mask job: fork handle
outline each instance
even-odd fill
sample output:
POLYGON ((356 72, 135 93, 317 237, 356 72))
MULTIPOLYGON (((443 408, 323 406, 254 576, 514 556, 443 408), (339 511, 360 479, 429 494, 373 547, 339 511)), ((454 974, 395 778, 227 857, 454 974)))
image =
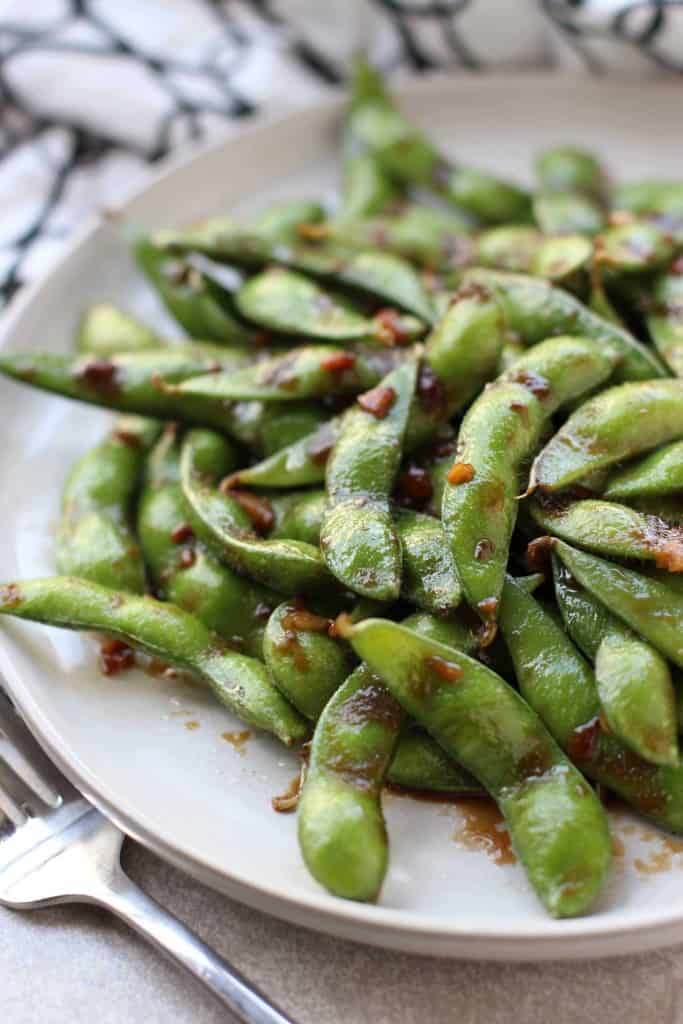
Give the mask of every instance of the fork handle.
POLYGON ((296 1024, 293 1020, 276 1007, 235 969, 202 941, 199 937, 143 891, 119 869, 97 895, 96 901, 112 911, 146 939, 166 957, 183 968, 203 984, 244 1024, 296 1024))

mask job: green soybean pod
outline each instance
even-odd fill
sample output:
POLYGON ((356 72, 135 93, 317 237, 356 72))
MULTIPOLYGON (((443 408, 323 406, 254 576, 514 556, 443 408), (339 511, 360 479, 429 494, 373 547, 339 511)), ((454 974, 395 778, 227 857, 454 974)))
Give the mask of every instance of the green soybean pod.
POLYGON ((59 573, 78 576, 115 589, 142 594, 145 584, 144 565, 132 525, 133 501, 140 485, 146 452, 155 441, 161 426, 154 421, 131 416, 120 418, 109 437, 82 456, 71 469, 63 491, 61 518, 57 537, 56 560, 59 573))
POLYGON ((608 479, 603 495, 611 500, 629 500, 633 498, 657 498, 670 495, 683 494, 683 441, 675 441, 660 448, 615 471, 608 479))
POLYGON ((379 894, 388 863, 388 843, 380 798, 383 782, 398 741, 402 718, 400 707, 378 678, 366 666, 360 665, 333 696, 317 722, 304 786, 299 800, 298 829, 299 843, 305 863, 316 880, 336 895, 355 900, 374 901, 379 894))
POLYGON ((513 844, 540 899, 553 916, 570 916, 584 912, 600 891, 610 862, 611 848, 605 815, 598 799, 573 765, 566 759, 533 710, 498 675, 465 654, 425 638, 401 626, 385 620, 369 619, 347 630, 351 644, 407 711, 453 756, 481 782, 498 803, 509 825, 513 844))
POLYGON ((137 533, 147 569, 157 595, 190 612, 231 644, 256 657, 262 657, 265 623, 271 610, 280 600, 280 596, 238 574, 218 561, 195 536, 190 524, 191 512, 180 487, 180 443, 175 434, 167 432, 159 441, 148 458, 137 514, 137 533))
POLYGON ((272 733, 288 745, 299 743, 307 736, 307 725, 273 685, 264 666, 257 660, 227 649, 222 641, 200 621, 181 609, 146 596, 131 595, 76 578, 59 576, 48 579, 24 581, 0 586, 0 613, 68 629, 106 632, 133 646, 176 666, 196 673, 209 687, 221 703, 250 725, 272 733))
POLYGON ((679 667, 683 667, 683 596, 659 581, 576 549, 561 541, 554 540, 554 550, 578 581, 611 611, 679 667))
POLYGON ((326 495, 324 490, 316 489, 308 492, 293 492, 281 498, 271 494, 270 500, 274 510, 275 522, 269 534, 271 538, 282 537, 303 541, 313 545, 319 544, 320 531, 326 503, 326 495))
POLYGON ((325 219, 325 211, 318 201, 298 198, 282 200, 271 204, 248 219, 246 226, 247 230, 262 238, 278 242, 298 241, 300 224, 318 224, 325 219))
POLYGON ((308 337, 325 342, 363 341, 388 339, 394 341, 397 334, 409 341, 425 332, 423 323, 414 316, 394 314, 389 323, 381 313, 372 318, 361 315, 347 298, 322 288, 318 283, 301 273, 281 267, 271 267, 252 277, 235 294, 236 308, 246 320, 271 330, 308 337))
POLYGON ((677 261, 655 281, 649 301, 649 309, 646 319, 647 329, 656 349, 674 374, 679 377, 683 377, 683 272, 683 263, 677 261))
POLYGON ((233 401, 252 400, 285 402, 311 398, 323 398, 334 395, 353 395, 373 387, 405 358, 406 349, 371 346, 357 346, 351 351, 334 346, 312 345, 293 348, 283 354, 276 355, 240 370, 194 377, 176 387, 179 394, 207 395, 233 401))
POLYGON ((467 771, 446 755, 445 751, 424 731, 413 727, 400 735, 393 757, 386 775, 386 781, 390 786, 408 790, 417 790, 457 796, 483 796, 485 791, 479 782, 467 771))
POLYGON ((372 154, 359 152, 348 156, 344 160, 341 192, 339 204, 334 212, 334 225, 341 228, 349 222, 354 223, 360 218, 372 216, 381 212, 399 196, 399 191, 394 184, 382 170, 377 160, 372 154))
POLYGON ((401 596, 418 607, 434 613, 444 613, 458 606, 462 595, 459 581, 443 528, 437 519, 410 510, 402 509, 394 511, 394 518, 402 552, 402 567, 401 596))
POLYGON ((596 470, 611 466, 668 442, 683 439, 683 380, 652 380, 625 384, 604 391, 585 402, 573 413, 535 459, 530 476, 531 487, 547 491, 559 490, 587 476, 596 470))
POLYGON ((184 438, 181 456, 181 481, 184 495, 192 511, 191 523, 197 535, 219 559, 237 572, 278 591, 288 595, 329 588, 332 578, 317 548, 304 542, 282 539, 262 539, 254 533, 251 521, 242 507, 230 494, 219 491, 216 485, 223 475, 232 469, 233 452, 223 437, 209 431, 192 430, 184 438))
POLYGON ((644 759, 656 764, 678 764, 676 695, 667 663, 657 651, 630 630, 593 596, 578 585, 567 568, 554 555, 553 572, 557 601, 567 630, 576 644, 594 664, 597 690, 605 718, 613 733, 644 759))
POLYGON ((599 201, 603 200, 607 191, 607 182, 604 170, 594 155, 588 151, 574 146, 556 145, 545 149, 538 154, 534 162, 535 173, 540 188, 545 191, 554 193, 561 192, 577 193, 592 196, 599 201))
POLYGON ((611 278, 623 275, 641 275, 662 269, 670 263, 677 251, 677 247, 670 235, 653 223, 636 220, 609 226, 604 230, 596 241, 594 260, 595 264, 608 273, 611 278))
POLYGON ((530 346, 559 333, 585 337, 619 352, 621 360, 615 372, 615 380, 647 380, 668 375, 656 355, 627 331, 595 314, 576 298, 565 291, 535 277, 485 269, 474 269, 466 271, 465 282, 483 284, 492 290, 502 305, 508 329, 530 346))
POLYGON ((464 417, 459 431, 457 460, 448 475, 442 506, 442 519, 466 599, 470 605, 490 627, 484 638, 492 639, 495 632, 491 625, 495 620, 508 560, 509 546, 517 516, 521 466, 537 447, 546 419, 562 405, 598 385, 610 375, 615 362, 615 354, 584 338, 559 337, 550 339, 534 347, 476 399, 464 417))
POLYGON ((389 499, 401 458, 403 438, 416 385, 417 361, 411 359, 389 374, 375 390, 360 397, 358 404, 347 412, 326 469, 328 507, 323 519, 320 544, 326 564, 341 583, 363 596, 383 600, 392 600, 399 597, 402 571, 401 545, 391 515, 389 499))
POLYGON ((283 488, 294 488, 323 482, 325 478, 325 468, 327 460, 340 431, 343 417, 338 416, 325 421, 305 436, 287 446, 282 447, 271 455, 249 467, 242 469, 232 477, 234 485, 244 485, 250 487, 283 488))
POLYGON ((228 296, 181 255, 170 253, 158 246, 150 238, 142 237, 133 242, 133 250, 137 263, 159 295, 166 308, 191 337, 209 339, 225 345, 247 345, 254 340, 253 331, 236 317, 229 307, 228 296))
POLYGON ((137 351, 162 347, 164 343, 152 330, 125 311, 110 303, 100 302, 87 307, 81 315, 76 332, 76 348, 78 352, 107 356, 118 352, 137 351))
POLYGON ((509 578, 504 587, 500 618, 501 630, 512 656, 521 693, 539 715, 553 735, 584 774, 608 787, 626 800, 643 816, 672 831, 683 832, 683 768, 679 766, 658 766, 645 761, 623 744, 617 737, 604 732, 599 721, 600 705, 594 676, 588 664, 550 612, 509 578))
POLYGON ((605 215, 599 204, 593 197, 573 192, 540 192, 534 196, 533 203, 534 220, 542 232, 547 235, 580 234, 590 236, 596 235, 605 225, 605 215))
POLYGON ((610 558, 653 561, 661 568, 670 567, 672 571, 683 571, 683 529, 669 525, 656 516, 647 515, 624 505, 597 499, 585 499, 566 504, 542 497, 529 504, 529 511, 535 522, 550 534, 577 546, 610 558))
POLYGON ((263 656, 275 683, 288 700, 306 717, 315 721, 334 692, 340 687, 351 671, 354 659, 347 645, 329 635, 331 621, 291 602, 284 602, 274 609, 267 622, 263 642, 263 656))
POLYGON ((537 228, 527 225, 510 225, 506 224, 481 232, 477 237, 472 262, 481 266, 510 271, 529 272, 533 259, 543 240, 543 235, 537 228))

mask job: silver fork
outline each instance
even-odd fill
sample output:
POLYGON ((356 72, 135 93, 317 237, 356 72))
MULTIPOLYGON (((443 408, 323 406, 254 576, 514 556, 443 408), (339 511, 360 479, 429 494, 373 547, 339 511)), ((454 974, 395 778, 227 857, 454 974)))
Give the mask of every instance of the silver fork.
POLYGON ((79 901, 109 908, 171 960, 202 982, 239 1020, 251 1024, 293 1024, 292 1020, 271 1004, 256 988, 199 939, 200 938, 143 892, 124 874, 119 861, 124 834, 95 809, 63 776, 42 751, 4 692, 0 689, 0 903, 12 908, 34 908, 79 901))

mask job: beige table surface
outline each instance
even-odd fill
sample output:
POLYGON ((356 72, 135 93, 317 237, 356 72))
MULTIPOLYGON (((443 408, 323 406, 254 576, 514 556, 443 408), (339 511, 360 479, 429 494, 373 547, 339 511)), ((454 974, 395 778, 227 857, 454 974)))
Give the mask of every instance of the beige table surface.
MULTIPOLYGON (((472 963, 421 958, 374 949, 332 939, 262 915, 200 886, 141 848, 128 844, 123 860, 131 876, 264 989, 301 1024, 501 1024, 683 1024, 683 947, 644 956, 582 963, 523 965, 472 963)), ((124 926, 97 908, 71 906, 20 914, 0 909, 0 1024, 168 1024, 175 1021, 208 1024, 231 1021, 211 997, 169 965, 124 926)))

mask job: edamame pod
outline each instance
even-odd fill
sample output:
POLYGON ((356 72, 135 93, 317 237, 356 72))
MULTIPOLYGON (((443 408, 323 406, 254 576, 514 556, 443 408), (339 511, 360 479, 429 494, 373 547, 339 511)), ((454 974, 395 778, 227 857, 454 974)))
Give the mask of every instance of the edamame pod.
POLYGON ((335 218, 333 222, 314 228, 312 235, 330 239, 344 245, 363 249, 386 250, 419 265, 436 269, 443 269, 460 266, 473 247, 468 235, 472 228, 472 221, 462 214, 417 203, 408 203, 389 215, 339 221, 335 218))
POLYGON ((569 418, 535 459, 530 476, 530 487, 550 491, 560 490, 601 468, 608 467, 665 443, 683 438, 683 380, 653 380, 626 384, 606 390, 581 405, 569 418))
POLYGON ((667 663, 657 651, 630 630, 590 593, 579 587, 569 571, 557 558, 553 556, 553 572, 557 601, 567 630, 578 647, 594 662, 597 691, 608 728, 628 746, 646 760, 656 764, 678 764, 676 697, 667 663))
POLYGON ((317 548, 302 542, 283 539, 263 540, 253 531, 251 520, 235 498, 216 489, 216 485, 223 475, 232 468, 231 451, 224 438, 209 431, 192 430, 184 439, 181 456, 181 480, 183 493, 192 511, 191 523, 198 536, 220 560, 236 571, 280 592, 290 595, 329 588, 332 578, 317 548))
POLYGON ((683 596, 659 581, 578 550, 561 541, 554 540, 553 549, 579 582, 611 611, 678 666, 683 668, 683 596))
POLYGON ((164 343, 156 334, 134 317, 110 303, 102 302, 91 305, 85 309, 79 321, 76 333, 76 351, 107 357, 116 353, 161 348, 164 343))
POLYGON ((302 274, 279 267, 273 267, 253 276, 240 288, 235 297, 236 306, 246 320, 276 331, 308 337, 330 342, 374 340, 388 344, 403 343, 420 336, 424 331, 424 324, 413 316, 392 313, 390 317, 381 312, 371 319, 356 311, 347 299, 322 289, 317 283, 302 274))
POLYGON ((368 153, 358 153, 349 156, 344 162, 340 203, 335 211, 334 222, 341 227, 348 222, 354 222, 359 218, 381 213, 400 193, 382 170, 374 156, 368 153))
POLYGON ((490 288, 501 302, 508 329, 520 337, 529 346, 558 334, 569 334, 583 336, 617 351, 622 358, 614 376, 619 380, 646 380, 666 376, 666 372, 655 355, 627 331, 597 315, 565 291, 537 278, 491 270, 475 269, 466 272, 465 281, 483 284, 490 288))
POLYGON ((439 521, 429 516, 405 509, 394 511, 394 518, 402 552, 402 567, 401 596, 421 608, 434 613, 444 613, 457 606, 461 599, 461 588, 443 528, 439 521))
POLYGON ((64 628, 105 632, 171 664, 196 673, 210 688, 218 700, 247 723, 274 734, 288 746, 306 739, 307 724, 272 684, 264 666, 254 659, 227 649, 221 640, 200 621, 174 605, 160 602, 150 597, 127 594, 71 577, 54 578, 11 583, 0 587, 0 613, 64 628))
POLYGON ((145 570, 139 547, 131 525, 132 505, 142 474, 146 452, 159 434, 160 425, 153 421, 131 416, 119 418, 110 436, 79 459, 71 470, 62 495, 62 513, 57 539, 56 562, 59 573, 77 576, 112 588, 142 594, 145 584, 145 570))
POLYGON ((545 723, 549 730, 584 774, 608 787, 626 800, 642 815, 672 831, 683 832, 683 767, 652 765, 630 750, 615 736, 607 734, 601 727, 599 717, 600 707, 595 679, 589 665, 579 653, 561 626, 547 609, 508 578, 504 587, 500 618, 501 630, 513 659, 521 693, 545 723))
POLYGON ((347 645, 328 635, 332 620, 312 612, 297 603, 285 602, 273 610, 266 626, 263 643, 263 656, 275 683, 288 700, 306 717, 315 721, 336 690, 340 687, 351 671, 354 659, 347 645))
POLYGON ((676 441, 659 448, 655 451, 616 471, 609 478, 604 492, 605 498, 628 500, 635 498, 657 498, 670 495, 683 494, 683 441, 676 441))
POLYGON ((384 620, 370 619, 348 629, 348 637, 355 650, 382 679, 399 702, 446 750, 476 776, 498 803, 510 828, 513 844, 540 899, 554 916, 569 916, 583 912, 592 902, 602 886, 610 862, 611 850, 605 814, 593 791, 562 753, 532 709, 498 675, 465 654, 422 637, 400 625, 384 620))
POLYGON ((156 290, 167 309, 192 338, 205 338, 227 345, 244 345, 254 342, 254 332, 234 315, 228 304, 228 295, 200 271, 179 254, 171 254, 148 238, 142 236, 133 243, 133 251, 138 264, 156 290))
POLYGON ((594 342, 582 338, 560 337, 550 339, 532 348, 474 402, 463 419, 459 432, 457 460, 449 473, 442 506, 442 519, 465 596, 470 605, 489 626, 484 639, 492 640, 496 630, 491 625, 495 620, 508 560, 509 546, 516 520, 521 467, 537 446, 545 422, 560 406, 597 386, 609 376, 615 363, 614 351, 600 349, 594 342))
POLYGON ((190 524, 191 512, 180 487, 180 446, 174 432, 166 432, 148 458, 144 486, 138 507, 137 530, 145 562, 157 595, 189 612, 228 642, 255 657, 262 658, 265 624, 272 608, 281 600, 279 595, 246 579, 218 561, 195 536, 190 524))
POLYGON ((683 265, 679 260, 655 282, 646 319, 647 329, 656 349, 676 376, 683 378, 683 265))
POLYGON ((516 186, 462 165, 451 166, 429 142, 398 110, 386 92, 379 76, 362 61, 357 61, 355 74, 374 78, 374 88, 353 106, 348 119, 349 129, 364 148, 375 155, 381 166, 394 179, 407 186, 418 185, 434 189, 456 206, 488 223, 523 222, 529 215, 529 197, 524 191, 516 186))
POLYGON ((416 385, 417 361, 411 359, 389 374, 375 390, 361 395, 356 405, 346 413, 326 469, 328 507, 323 520, 320 542, 322 553, 331 572, 346 586, 363 596, 383 600, 395 600, 400 594, 402 567, 401 545, 390 512, 389 499, 400 462, 403 438, 416 385))
POLYGON ((627 221, 607 227, 596 240, 594 261, 602 270, 606 270, 611 276, 643 274, 662 269, 670 263, 676 252, 676 246, 672 238, 656 225, 646 221, 627 220, 627 221))
POLYGON ((551 235, 578 234, 592 236, 601 230, 605 223, 605 216, 599 204, 590 196, 572 192, 540 192, 533 198, 533 213, 535 222, 544 234, 551 235))
POLYGON ((372 387, 401 362, 405 355, 405 349, 358 345, 351 350, 332 346, 311 345, 290 349, 286 354, 276 355, 240 370, 195 377, 177 386, 178 393, 206 395, 231 400, 289 401, 343 394, 353 395, 372 387))
POLYGON ((479 782, 467 771, 446 755, 445 751, 425 732, 414 727, 401 734, 386 776, 386 781, 393 787, 398 787, 409 790, 419 790, 463 796, 484 795, 485 791, 479 782))
POLYGON ((610 558, 654 561, 656 565, 674 572, 683 572, 683 531, 680 527, 670 526, 658 517, 647 515, 623 505, 595 499, 586 499, 567 504, 542 495, 538 500, 530 503, 529 510, 535 522, 550 534, 577 546, 610 558))
POLYGON ((539 186, 543 191, 555 193, 569 192, 593 196, 597 201, 602 201, 607 191, 607 182, 605 173, 600 163, 589 151, 572 146, 559 145, 546 148, 538 154, 534 162, 534 167, 539 186))
POLYGON ((299 842, 304 861, 316 880, 336 895, 355 900, 374 901, 379 894, 388 863, 388 842, 380 801, 382 785, 397 744, 402 720, 401 708, 379 679, 364 665, 360 665, 331 698, 316 725, 305 782, 299 801, 298 828, 299 842))

